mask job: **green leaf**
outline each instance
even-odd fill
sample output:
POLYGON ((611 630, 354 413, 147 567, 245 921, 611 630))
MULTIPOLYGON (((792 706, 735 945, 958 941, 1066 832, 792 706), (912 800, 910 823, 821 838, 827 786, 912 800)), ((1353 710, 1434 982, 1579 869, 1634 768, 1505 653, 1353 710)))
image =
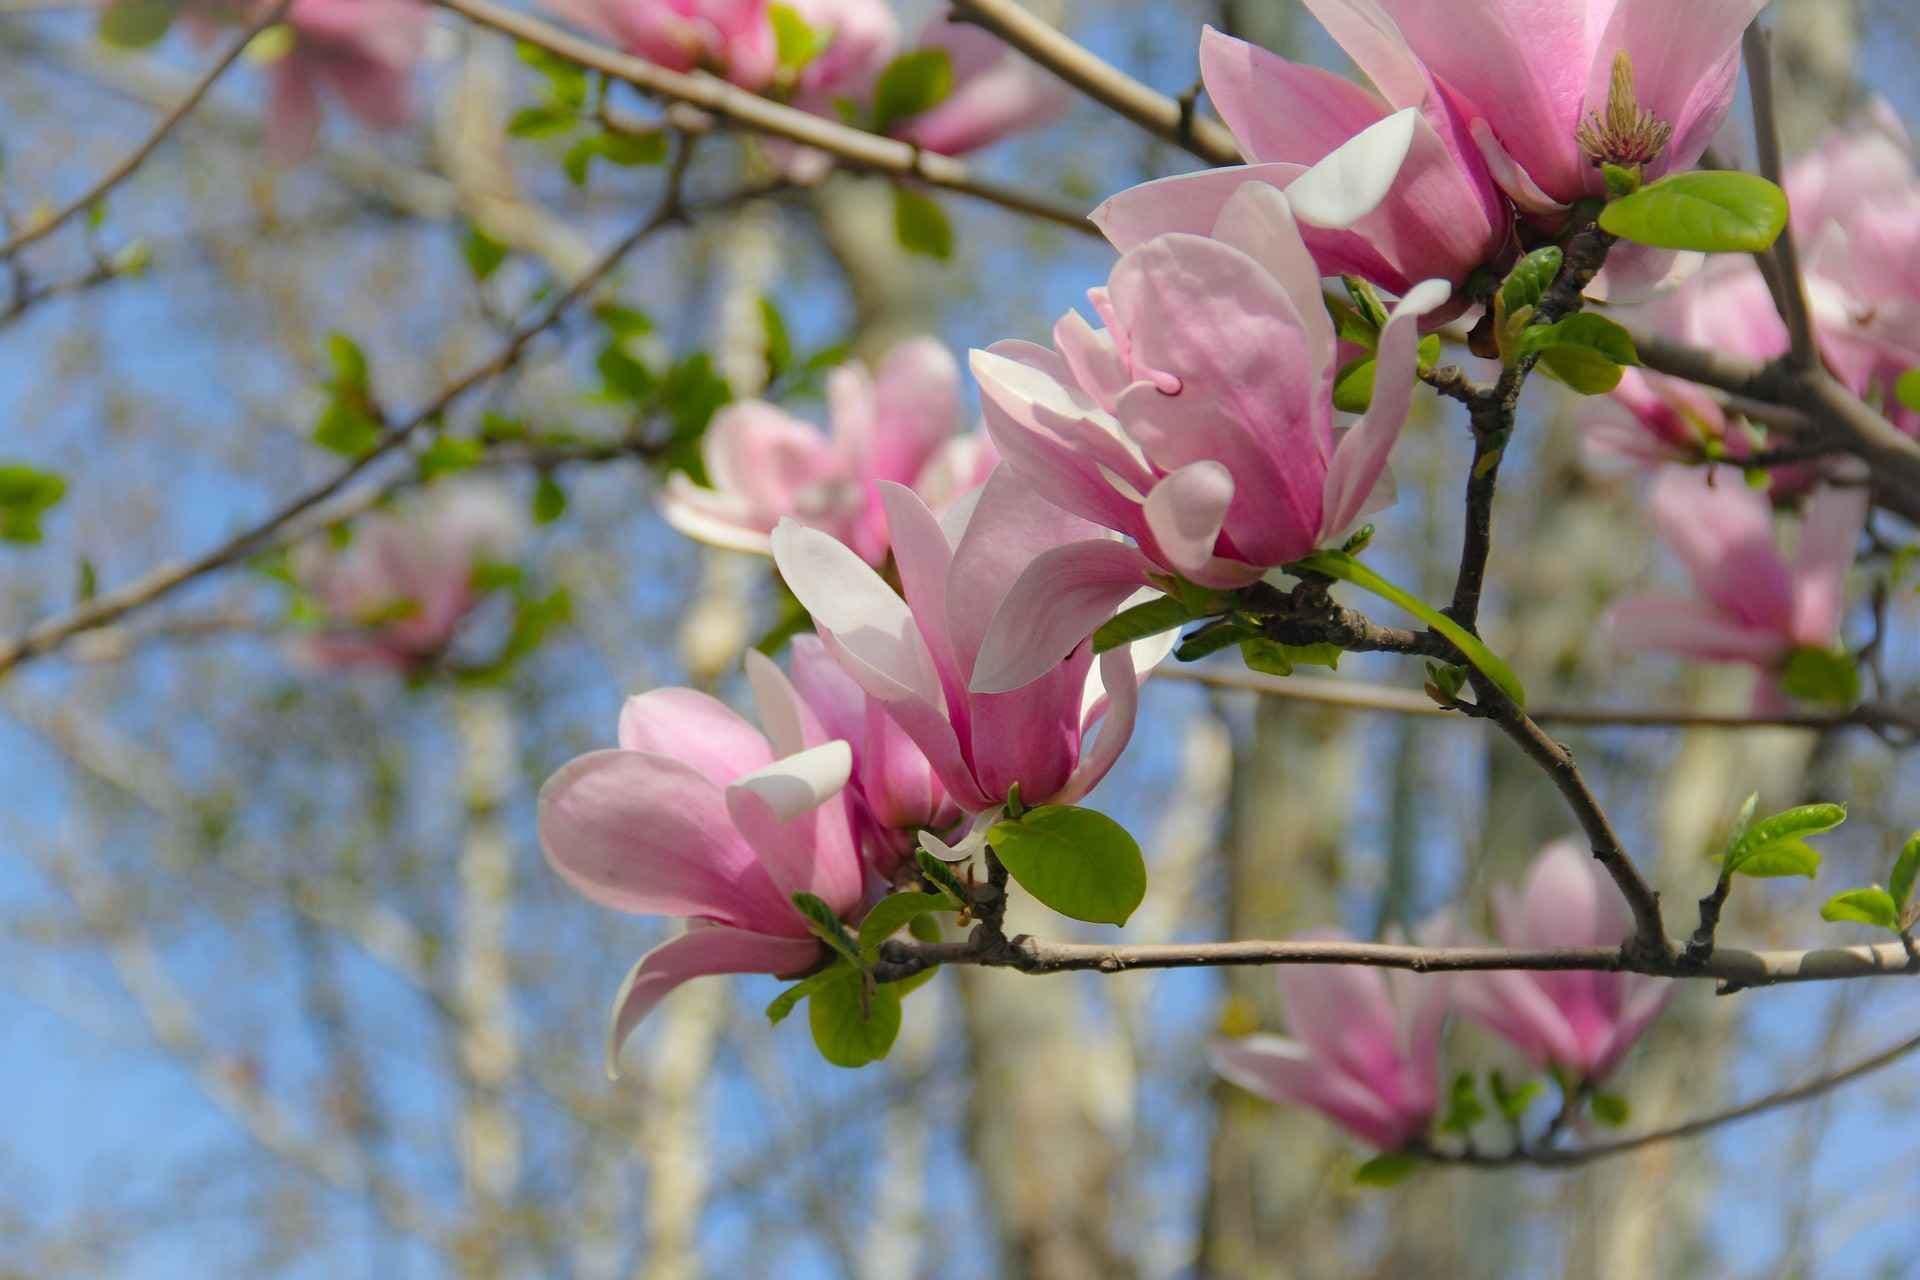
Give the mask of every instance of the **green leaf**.
POLYGON ((480 441, 471 438, 442 436, 435 439, 418 457, 417 464, 421 478, 430 481, 442 475, 460 472, 470 468, 480 461, 484 455, 484 447, 480 441))
POLYGON ((955 233, 941 205, 924 192, 896 184, 894 191, 894 226, 898 243, 907 251, 945 261, 952 257, 955 233))
POLYGON ((1897 401, 1907 408, 1920 413, 1920 367, 1907 370, 1898 376, 1893 385, 1893 393, 1897 401))
POLYGON ((791 366, 794 356, 790 335, 782 314, 772 298, 763 295, 758 302, 763 334, 763 349, 769 379, 777 379, 791 366))
POLYGON ((592 160, 600 151, 600 138, 588 136, 576 140, 562 156, 562 169, 573 186, 585 187, 589 180, 592 160))
POLYGON ((1897 932, 1899 928, 1899 910, 1892 895, 1885 888, 1875 885, 1870 887, 1854 889, 1835 895, 1821 909, 1822 918, 1830 922, 1857 922, 1897 932))
POLYGON ((1617 323, 1598 314, 1582 312, 1553 324, 1530 326, 1521 332, 1518 355, 1538 353, 1543 371, 1583 395, 1597 395, 1611 391, 1619 384, 1623 366, 1640 363, 1630 334, 1617 323))
POLYGON ((1045 905, 1069 917, 1096 923, 1124 924, 1145 897, 1147 871, 1138 845, 1122 826, 1102 813, 1074 806, 1048 805, 1030 809, 1017 821, 999 821, 988 833, 989 843, 1014 880, 1045 905))
POLYGON ((1861 690, 1860 677, 1856 660, 1843 650, 1829 650, 1802 646, 1791 651, 1781 676, 1781 687, 1793 698, 1815 704, 1849 708, 1858 700, 1861 690))
POLYGON ((1531 1079, 1516 1087, 1509 1086, 1501 1072, 1495 1069, 1489 1076, 1490 1090, 1503 1117, 1512 1122, 1520 1121, 1535 1100, 1544 1090, 1544 1084, 1538 1079, 1531 1079))
POLYGON ((1638 165, 1623 166, 1608 162, 1601 165, 1605 187, 1610 198, 1621 198, 1631 194, 1640 189, 1644 178, 1638 165))
POLYGON ((873 105, 873 132, 885 134, 896 125, 926 112, 946 99, 952 91, 954 78, 950 55, 943 48, 922 48, 897 56, 882 70, 875 86, 873 105))
POLYGON ((94 598, 98 591, 98 573, 94 563, 89 557, 81 556, 76 567, 76 585, 75 594, 76 602, 84 604, 94 598))
POLYGON ((830 30, 822 31, 814 29, 794 7, 782 3, 768 5, 768 15, 775 38, 778 64, 781 70, 792 76, 813 62, 832 42, 834 33, 830 30))
POLYGON ((1336 645, 1326 643, 1303 646, 1285 645, 1261 635, 1241 640, 1240 646, 1244 664, 1251 670, 1277 676, 1290 676, 1298 665, 1313 665, 1336 669, 1342 652, 1336 645))
POLYGON ((565 513, 568 503, 566 492, 551 473, 542 472, 535 487, 531 504, 531 513, 535 523, 543 525, 555 522, 565 513))
POLYGON ((623 339, 645 336, 653 332, 654 326, 650 316, 639 310, 612 303, 601 303, 594 308, 593 314, 615 339, 623 339))
POLYGON ((363 456, 375 447, 381 434, 380 425, 365 413, 340 398, 335 398, 323 413, 313 432, 314 443, 344 457, 355 458, 363 456))
POLYGON ((661 384, 660 397, 671 418, 675 439, 696 438, 704 432, 715 413, 732 399, 731 386, 717 373, 709 353, 697 352, 679 361, 670 368, 661 384))
POLYGON ((506 246, 494 240, 477 226, 469 226, 463 245, 463 255, 473 277, 480 282, 491 277, 505 261, 509 252, 506 246))
POLYGON ((1654 247, 1704 252, 1759 253, 1769 249, 1788 221, 1788 201, 1782 189, 1757 175, 1730 171, 1693 171, 1669 175, 1605 206, 1598 218, 1601 229, 1627 240, 1654 247))
POLYGON ((1101 625, 1093 634, 1093 650, 1098 654, 1183 625, 1193 617, 1185 603, 1169 594, 1123 610, 1101 625))
POLYGON ((861 950, 834 911, 819 896, 806 892, 797 892, 791 895, 792 903, 805 919, 810 930, 831 948, 856 966, 861 964, 861 950))
POLYGON ((600 157, 617 166, 628 167, 658 165, 664 163, 669 153, 669 143, 664 131, 657 129, 638 133, 612 132, 599 136, 595 149, 600 157))
POLYGON ((1589 1107, 1594 1119, 1603 1126, 1617 1128, 1626 1124, 1630 1117, 1630 1106, 1628 1100, 1620 1095, 1597 1091, 1589 1097, 1589 1107))
POLYGON ((579 124, 580 118, 576 112, 562 105, 541 104, 524 107, 515 112, 506 125, 506 133, 511 137, 529 139, 554 137, 571 131, 579 124))
POLYGON ((1418 1156, 1405 1152, 1388 1152, 1376 1156, 1363 1163, 1354 1171, 1353 1180, 1355 1185, 1379 1188, 1388 1188, 1402 1183, 1420 1169, 1422 1162, 1418 1156))
POLYGON ((96 32, 104 42, 122 49, 142 48, 156 43, 165 36, 180 7, 180 0, 115 0, 100 16, 96 32))
POLYGON ((1549 245, 1527 254, 1518 262, 1501 283, 1499 296, 1510 315, 1522 308, 1536 308, 1560 272, 1564 256, 1560 247, 1549 245))
POLYGON ((869 964, 878 958, 880 944, 919 917, 931 912, 953 910, 953 905, 943 893, 908 892, 892 894, 876 903, 861 922, 858 932, 859 950, 864 961, 869 964))
POLYGON ((595 367, 602 380, 603 391, 609 398, 637 403, 650 403, 658 388, 659 381, 651 370, 641 361, 632 356, 616 341, 605 346, 596 358, 595 367))
POLYGON ((355 341, 347 335, 336 331, 328 334, 325 341, 328 358, 333 374, 330 385, 336 393, 364 393, 369 385, 369 365, 364 353, 355 341))
POLYGON ((1324 550, 1315 553, 1289 567, 1289 571, 1316 572, 1349 583, 1389 601, 1415 616, 1446 638, 1484 675, 1521 709, 1525 708, 1525 690, 1510 667, 1481 641, 1449 618, 1404 590, 1387 581, 1358 561, 1342 552, 1324 550))
POLYGON ((1244 617, 1228 617, 1212 621, 1189 634, 1175 649, 1175 659, 1183 663, 1196 661, 1259 634, 1257 625, 1244 617))
POLYGON ((1617 387, 1624 373, 1620 365, 1589 349, 1570 346, 1554 346, 1542 351, 1537 367, 1551 378, 1579 394, 1588 396, 1605 394, 1617 387))
POLYGON ((1844 822, 1847 813, 1844 805, 1821 803, 1793 808, 1749 824, 1733 842, 1723 862, 1723 874, 1766 876, 1793 874, 1812 876, 1817 870, 1819 861, 1817 853, 1804 844, 1804 838, 1832 830, 1844 822), (1810 868, 1807 855, 1812 855, 1810 868))
POLYGON ((1802 839, 1789 839, 1775 842, 1747 856, 1739 866, 1737 874, 1754 878, 1776 878, 1790 876, 1802 876, 1809 879, 1816 877, 1821 864, 1821 854, 1802 839))
POLYGON ((835 979, 814 989, 808 998, 810 1027, 817 1048, 829 1064, 846 1068, 858 1068, 885 1058, 897 1036, 901 1021, 901 998, 896 983, 865 989, 865 975, 849 968, 830 970, 835 979))
POLYGON ((1890 876, 1889 889, 1897 908, 1902 911, 1906 909, 1917 875, 1920 871, 1920 830, 1910 836, 1901 849, 1890 876))
POLYGON ((1369 355, 1354 359, 1341 367, 1336 376, 1332 394, 1334 407, 1342 412, 1363 413, 1370 404, 1376 372, 1376 357, 1369 355))
POLYGON ((1455 1076, 1450 1090, 1448 1105, 1440 1126, 1443 1132, 1465 1134, 1486 1117, 1486 1109, 1480 1098, 1473 1073, 1464 1071, 1455 1076))
POLYGON ((42 541, 41 517, 64 498, 68 487, 63 477, 22 464, 0 464, 0 540, 22 544, 33 544, 42 541))
MULTIPOLYGON (((1342 283, 1352 304, 1362 321, 1376 336, 1388 323, 1389 313, 1371 284, 1356 275, 1341 275, 1342 283)), ((1363 344, 1372 347, 1374 342, 1363 344)))
POLYGON ((915 848, 916 863, 922 877, 949 898, 955 907, 966 907, 971 903, 966 887, 947 864, 920 848, 915 848))
POLYGON ((840 981, 849 970, 843 963, 837 964, 801 980, 782 991, 764 1010, 770 1023, 777 1025, 790 1015, 800 1002, 833 982, 840 981))
POLYGON ((1371 326, 1352 302, 1328 292, 1323 292, 1323 300, 1334 323, 1336 335, 1341 341, 1362 347, 1371 352, 1377 347, 1378 330, 1371 326))
POLYGON ((539 46, 523 41, 517 43, 517 53, 522 62, 538 71, 548 81, 548 94, 558 106, 577 111, 585 105, 588 92, 588 79, 584 68, 539 46))
POLYGON ((1416 346, 1417 368, 1422 374, 1430 372, 1438 362, 1442 352, 1442 346, 1440 335, 1436 333, 1421 338, 1416 346))

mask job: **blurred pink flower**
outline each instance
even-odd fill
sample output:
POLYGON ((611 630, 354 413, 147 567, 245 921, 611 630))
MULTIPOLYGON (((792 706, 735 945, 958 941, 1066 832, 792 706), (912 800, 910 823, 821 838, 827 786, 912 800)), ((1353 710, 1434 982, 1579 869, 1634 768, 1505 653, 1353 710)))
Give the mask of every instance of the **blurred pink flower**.
POLYGON ((1055 350, 1011 340, 971 355, 990 434, 1010 467, 1052 502, 1137 544, 1096 537, 1057 548, 1026 565, 986 639, 971 687, 988 693, 1016 688, 1072 650, 1125 596, 1170 574, 1216 589, 1244 587, 1274 567, 1299 559, 1352 526, 1368 507, 1411 405, 1417 361, 1417 320, 1447 299, 1447 284, 1431 280, 1407 291, 1381 336, 1370 408, 1354 427, 1337 434, 1331 400, 1337 349, 1316 266, 1302 241, 1285 195, 1265 183, 1248 181, 1227 200, 1208 237, 1177 233, 1157 237, 1123 253, 1106 287, 1089 293, 1104 330, 1070 312, 1054 327, 1055 350))
POLYGON ((720 411, 702 441, 702 455, 712 488, 696 485, 682 472, 669 478, 661 506, 665 519, 682 533, 714 545, 762 553, 769 551, 768 536, 782 518, 792 518, 848 542, 868 563, 881 564, 887 553, 887 524, 878 486, 888 481, 912 486, 940 508, 984 481, 995 460, 984 438, 953 435, 960 407, 958 369, 950 353, 934 339, 920 337, 895 346, 873 376, 857 361, 838 367, 826 382, 832 437, 767 402, 741 401, 720 411))
POLYGON ((448 484, 434 490, 409 511, 370 515, 355 526, 353 540, 339 550, 307 544, 295 561, 296 578, 312 593, 324 616, 324 629, 304 640, 300 649, 307 660, 324 667, 374 666, 405 672, 429 663, 443 651, 477 600, 472 580, 477 566, 510 556, 525 535, 518 506, 502 491, 471 484, 448 484))
POLYGON ((944 48, 949 54, 954 80, 951 94, 934 108, 895 127, 891 133, 928 151, 951 155, 964 154, 986 146, 1018 131, 1045 126, 1066 112, 1071 102, 1071 91, 1065 83, 978 26, 951 21, 944 12, 936 14, 921 32, 917 48, 944 48))
POLYGON ((777 49, 766 0, 544 0, 546 6, 562 17, 623 50, 674 71, 709 70, 747 89, 758 91, 772 83, 777 69, 777 49))
POLYGON ((1200 59, 1206 90, 1252 164, 1151 181, 1114 196, 1091 216, 1122 252, 1167 231, 1209 235, 1228 200, 1246 181, 1284 188, 1321 275, 1353 273, 1399 296, 1430 277, 1459 285, 1474 269, 1496 260, 1509 245, 1512 218, 1452 97, 1445 93, 1371 0, 1307 0, 1310 6, 1378 88, 1376 93, 1320 68, 1294 63, 1208 27, 1201 40, 1200 59))
MULTIPOLYGON (((1604 1078, 1664 1007, 1675 987, 1669 981, 1632 973, 1492 971, 1458 976, 1453 987, 1454 1007, 1510 1042, 1538 1067, 1559 1067, 1588 1082, 1604 1078)), ((1604 869, 1579 844, 1564 839, 1549 845, 1535 858, 1519 896, 1502 886, 1493 890, 1496 927, 1502 943, 1515 949, 1616 946, 1634 929, 1628 907, 1604 869)))
POLYGON ((1651 482, 1648 504, 1657 534, 1682 561, 1698 595, 1693 598, 1651 593, 1621 599, 1609 612, 1609 623, 1618 643, 1638 650, 1663 650, 1703 660, 1749 664, 1761 670, 1755 701, 1764 709, 1783 703, 1775 678, 1795 648, 1830 648, 1836 643, 1845 607, 1845 581, 1864 522, 1868 499, 1864 486, 1818 488, 1805 502, 1798 543, 1791 561, 1777 549, 1769 500, 1735 471, 1671 467, 1662 469, 1651 482))
POLYGON ((711 697, 683 687, 655 690, 628 700, 620 715, 617 749, 594 751, 563 765, 542 787, 538 805, 539 837, 550 866, 585 898, 621 912, 687 918, 687 931, 647 953, 625 978, 613 1006, 606 1051, 610 1076, 620 1047, 638 1023, 674 988, 693 977, 727 973, 795 974, 810 968, 827 954, 790 899, 798 891, 816 895, 843 919, 851 919, 869 898, 867 877, 840 797, 853 760, 847 742, 828 739, 818 719, 769 662, 753 681, 766 734, 711 697))
POLYGON ((1277 972, 1289 1036, 1261 1035, 1213 1041, 1207 1053, 1214 1069, 1227 1080, 1271 1101, 1315 1108, 1362 1141, 1382 1150, 1396 1150, 1423 1136, 1439 1102, 1439 1048, 1451 978, 1345 965, 1282 966, 1277 972))
POLYGON ((1167 652, 1165 642, 1118 647, 1100 658, 1098 685, 1089 678, 1095 663, 1089 642, 1045 665, 1038 678, 1015 693, 978 694, 969 689, 986 624, 1022 566, 1047 548, 1092 533, 1090 526, 1039 498, 1002 466, 973 501, 956 507, 943 525, 914 492, 891 482, 881 485, 904 600, 853 551, 824 532, 785 520, 772 535, 774 557, 784 580, 816 620, 822 645, 852 680, 880 704, 926 757, 953 802, 969 814, 999 809, 1016 782, 1028 805, 1076 802, 1094 787, 1114 764, 1133 730, 1142 673, 1167 652), (1083 739, 1097 721, 1103 721, 1097 738, 1083 751, 1083 739))

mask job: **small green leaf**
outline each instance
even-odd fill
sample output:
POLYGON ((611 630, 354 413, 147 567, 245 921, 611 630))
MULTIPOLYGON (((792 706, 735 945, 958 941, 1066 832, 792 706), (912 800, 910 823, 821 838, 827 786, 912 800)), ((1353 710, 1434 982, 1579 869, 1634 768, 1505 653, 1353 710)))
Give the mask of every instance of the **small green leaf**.
POLYGON ((898 243, 907 251, 944 261, 951 258, 954 246, 954 233, 950 222, 940 204, 924 192, 896 184, 893 197, 894 226, 898 243))
POLYGON ((1758 253, 1769 249, 1787 223, 1788 201, 1782 189, 1760 176, 1734 171, 1692 171, 1669 175, 1605 206, 1597 219, 1602 230, 1633 242, 1660 248, 1705 252, 1758 253))
POLYGON ((832 909, 819 896, 806 892, 797 892, 791 895, 791 902, 805 919, 809 929, 831 948, 856 966, 861 965, 861 952, 854 939, 832 909))
POLYGON ((1889 884, 1890 894, 1899 910, 1905 911, 1916 879, 1916 874, 1920 872, 1920 831, 1915 831, 1903 845, 1892 870, 1889 884))
POLYGON ((328 358, 333 374, 330 386, 338 393, 358 392, 364 394, 369 385, 369 365, 364 353, 355 341, 347 335, 336 331, 328 334, 325 341, 328 358))
POLYGON ((1020 784, 1017 780, 1010 784, 1003 809, 1004 816, 1011 820, 1017 821, 1024 815, 1026 808, 1021 798, 1020 791, 1020 784))
POLYGON ((1855 922, 1897 932, 1899 928, 1899 911, 1892 895, 1878 885, 1854 889, 1835 895, 1821 909, 1822 918, 1830 922, 1855 922))
POLYGON ((780 310, 772 298, 762 295, 758 303, 763 335, 763 349, 769 380, 778 378, 793 364, 794 354, 788 329, 780 310))
POLYGON ((1093 633, 1093 650, 1098 654, 1180 626, 1193 618, 1185 603, 1170 594, 1124 609, 1102 625, 1093 633))
POLYGON ((1107 815, 1075 806, 1047 805, 1028 810, 1019 821, 999 821, 988 833, 988 842, 1014 879, 1046 906, 1073 918, 1096 923, 1124 924, 1145 897, 1146 869, 1140 848, 1127 831, 1107 815))
POLYGON ((1439 1126, 1444 1133, 1466 1134, 1485 1118, 1486 1109, 1480 1098, 1473 1073, 1464 1071, 1455 1076, 1450 1090, 1448 1106, 1439 1126))
POLYGON ((142 48, 156 43, 165 36, 180 7, 180 0, 116 0, 100 14, 97 33, 104 42, 122 49, 142 48))
POLYGON ((75 597, 77 602, 83 604, 93 599, 98 593, 98 573, 94 563, 89 557, 81 556, 77 564, 75 597))
POLYGON ((1376 357, 1369 355, 1350 361, 1337 372, 1332 394, 1334 408, 1344 412, 1364 413, 1370 403, 1376 372, 1376 357))
POLYGON ((1319 573, 1347 582, 1389 601, 1417 617, 1445 637, 1484 675, 1521 709, 1525 707, 1525 690, 1509 666, 1480 640, 1443 614, 1381 577, 1356 559, 1338 551, 1322 550, 1288 567, 1293 572, 1305 571, 1319 573))
POLYGON ((1420 1169, 1422 1162, 1418 1156, 1405 1152, 1387 1152, 1376 1156, 1363 1163, 1354 1171, 1353 1180, 1355 1185, 1379 1188, 1388 1188, 1404 1182, 1420 1169))
POLYGON ((1589 349, 1570 346, 1553 346, 1541 352, 1538 368, 1551 378, 1579 394, 1588 396, 1605 394, 1617 388, 1624 372, 1620 365, 1589 349))
POLYGON ((905 892, 891 895, 877 902, 861 922, 858 933, 858 946, 863 959, 868 965, 877 959, 880 945, 919 916, 932 912, 953 910, 953 905, 943 893, 905 892))
POLYGON ((652 319, 645 312, 612 303, 601 303, 594 308, 594 315, 615 339, 623 339, 646 336, 654 330, 652 319))
POLYGON ((1815 704, 1850 708, 1860 697, 1860 677, 1856 660, 1845 651, 1802 647, 1791 651, 1781 675, 1781 688, 1793 698, 1815 704))
POLYGON ((779 67, 790 75, 797 73, 813 62, 833 42, 833 30, 821 31, 814 29, 794 7, 782 3, 768 5, 768 17, 773 29, 779 67))
POLYGON ((67 490, 66 481, 60 475, 21 464, 0 464, 0 540, 23 544, 33 544, 42 541, 41 517, 63 499, 67 490))
POLYGON ((566 492, 551 473, 542 472, 536 484, 531 503, 531 514, 536 524, 550 524, 556 521, 565 513, 568 503, 566 492))
POLYGON ((1770 876, 1794 874, 1812 876, 1818 868, 1818 854, 1803 843, 1807 837, 1830 831, 1845 821, 1846 807, 1837 804, 1821 803, 1790 809, 1749 824, 1732 843, 1723 863, 1723 874, 1770 876))
POLYGON ((896 125, 926 112, 946 99, 952 91, 954 78, 950 54, 942 48, 922 48, 897 56, 883 69, 875 85, 873 108, 873 132, 886 134, 896 125))
POLYGON ((1501 282, 1499 295, 1509 314, 1524 308, 1536 308, 1560 272, 1564 258, 1563 251, 1556 246, 1549 245, 1533 251, 1522 258, 1501 282))
POLYGON ((468 470, 484 457, 484 447, 479 440, 465 437, 442 436, 435 439, 418 457, 417 464, 421 478, 430 481, 442 475, 468 470))
POLYGON ((548 81, 548 94, 558 106, 577 111, 585 105, 588 92, 588 80, 585 70, 577 64, 534 44, 522 41, 517 43, 517 53, 522 62, 536 70, 548 81))
POLYGON ((323 413, 313 432, 313 441, 324 448, 348 458, 360 458, 373 449, 381 436, 380 424, 344 400, 336 398, 323 413))
POLYGON ((1389 313, 1371 284, 1356 275, 1341 275, 1342 283, 1353 306, 1362 320, 1376 336, 1388 323, 1389 313))
POLYGON ((1617 1128, 1627 1123, 1630 1117, 1630 1106, 1628 1100, 1620 1095, 1597 1091, 1589 1098, 1589 1106, 1594 1119, 1603 1126, 1617 1128))
POLYGON ((1243 617, 1226 617, 1210 622, 1186 636, 1175 649, 1175 660, 1185 663, 1196 661, 1259 634, 1258 625, 1243 617))
POLYGON ((884 1058, 890 1050, 900 1028, 902 1011, 899 984, 878 985, 866 991, 864 974, 849 968, 833 969, 834 979, 815 988, 809 995, 809 1023, 816 1046, 829 1064, 846 1068, 859 1068, 884 1058))
POLYGON ((916 864, 923 879, 947 896, 954 907, 966 907, 971 903, 967 889, 947 864, 922 849, 916 848, 915 853, 916 864))
POLYGON ((542 104, 528 106, 516 111, 507 123, 506 132, 511 137, 529 139, 553 137, 569 132, 579 124, 579 116, 572 110, 557 105, 542 104))
POLYGON ((589 180, 592 160, 600 151, 601 138, 588 136, 576 140, 562 156, 562 168, 571 184, 577 187, 585 187, 589 180))
POLYGON ((1920 367, 1907 370, 1898 376, 1893 385, 1893 392, 1896 399, 1900 404, 1913 411, 1920 412, 1920 367))
POLYGON ((831 983, 841 980, 849 970, 844 964, 837 964, 829 968, 805 978, 782 991, 766 1008, 765 1013, 770 1023, 777 1025, 790 1015, 802 1000, 831 983))
POLYGON ((1609 197, 1616 199, 1630 195, 1640 189, 1643 181, 1643 176, 1639 166, 1623 166, 1611 163, 1603 163, 1601 167, 1604 181, 1609 197))
POLYGON ((669 153, 669 143, 664 131, 656 129, 638 133, 612 132, 603 135, 597 140, 596 149, 598 155, 613 164, 623 167, 647 166, 663 164, 669 153))
POLYGON ((1342 652, 1336 645, 1326 643, 1304 646, 1285 645, 1263 636, 1242 639, 1240 646, 1243 660, 1249 669, 1276 676, 1291 676, 1296 666, 1311 665, 1337 669, 1342 652))
POLYGON ((1489 1076, 1490 1090, 1503 1117, 1511 1122, 1518 1122, 1523 1118, 1534 1101, 1544 1090, 1544 1084, 1538 1079, 1531 1079, 1516 1087, 1509 1086, 1501 1072, 1495 1069, 1489 1076))
POLYGON ((491 277, 505 261, 509 252, 506 246, 494 240, 477 226, 469 226, 463 245, 463 256, 474 279, 483 281, 491 277))
POLYGON ((1323 292, 1323 300, 1334 323, 1337 338, 1341 341, 1362 347, 1371 353, 1377 346, 1378 330, 1371 326, 1352 302, 1328 292, 1323 292))
POLYGON ((1438 362, 1442 351, 1440 335, 1436 333, 1427 335, 1419 340, 1416 350, 1418 371, 1424 374, 1430 372, 1438 362))

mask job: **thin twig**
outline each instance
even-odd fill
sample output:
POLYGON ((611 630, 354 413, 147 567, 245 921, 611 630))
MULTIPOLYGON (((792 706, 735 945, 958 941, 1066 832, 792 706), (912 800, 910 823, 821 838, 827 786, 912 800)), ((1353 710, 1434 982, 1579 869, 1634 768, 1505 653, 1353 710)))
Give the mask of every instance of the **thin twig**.
MULTIPOLYGON (((1773 61, 1770 34, 1755 22, 1747 27, 1743 37, 1743 52, 1751 95, 1751 108, 1760 174, 1778 186, 1783 181, 1783 162, 1773 86, 1773 61)), ((1783 227, 1770 252, 1777 269, 1775 297, 1790 337, 1789 361, 1800 370, 1817 367, 1818 355, 1810 308, 1791 225, 1783 227)), ((1755 255, 1764 261, 1768 254, 1755 255)))
POLYGON ((952 0, 951 19, 979 25, 1080 91, 1159 137, 1176 144, 1214 165, 1239 165, 1244 159, 1230 132, 1218 122, 1193 112, 1106 62, 1012 0, 952 0))
POLYGON ((122 182, 131 176, 203 99, 222 75, 235 63, 258 34, 282 20, 293 0, 281 0, 247 29, 208 71, 199 78, 181 101, 163 117, 140 144, 79 197, 45 218, 36 221, 0 245, 0 262, 11 257, 20 250, 44 238, 66 222, 93 207, 122 182))
POLYGON ((925 151, 909 143, 856 129, 758 96, 704 73, 682 74, 593 44, 539 19, 485 0, 436 0, 443 7, 479 24, 540 48, 563 59, 628 84, 653 97, 689 105, 731 125, 824 151, 849 168, 917 181, 1097 236, 1101 233, 1079 211, 1043 196, 975 176, 962 161, 925 151))

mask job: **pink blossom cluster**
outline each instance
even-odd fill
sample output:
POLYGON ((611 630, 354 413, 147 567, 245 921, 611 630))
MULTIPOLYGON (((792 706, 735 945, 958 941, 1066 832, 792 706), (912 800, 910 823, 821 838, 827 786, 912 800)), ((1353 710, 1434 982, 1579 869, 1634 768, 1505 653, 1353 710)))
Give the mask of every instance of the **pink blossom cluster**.
MULTIPOLYGON (((1278 978, 1290 1036, 1260 1035, 1216 1041, 1209 1055, 1223 1077, 1269 1100, 1312 1107, 1372 1147, 1394 1151, 1425 1136, 1440 1106, 1440 1046, 1449 1011, 1458 1013, 1504 1038, 1538 1069, 1556 1069, 1576 1082, 1598 1083, 1611 1072, 1670 998, 1671 983, 1637 974, 1576 971, 1420 975, 1348 965, 1282 967, 1278 978)), ((1513 948, 1616 946, 1633 932, 1629 910, 1605 871, 1575 843, 1561 840, 1538 854, 1519 893, 1496 888, 1493 909, 1499 940, 1513 948)))

